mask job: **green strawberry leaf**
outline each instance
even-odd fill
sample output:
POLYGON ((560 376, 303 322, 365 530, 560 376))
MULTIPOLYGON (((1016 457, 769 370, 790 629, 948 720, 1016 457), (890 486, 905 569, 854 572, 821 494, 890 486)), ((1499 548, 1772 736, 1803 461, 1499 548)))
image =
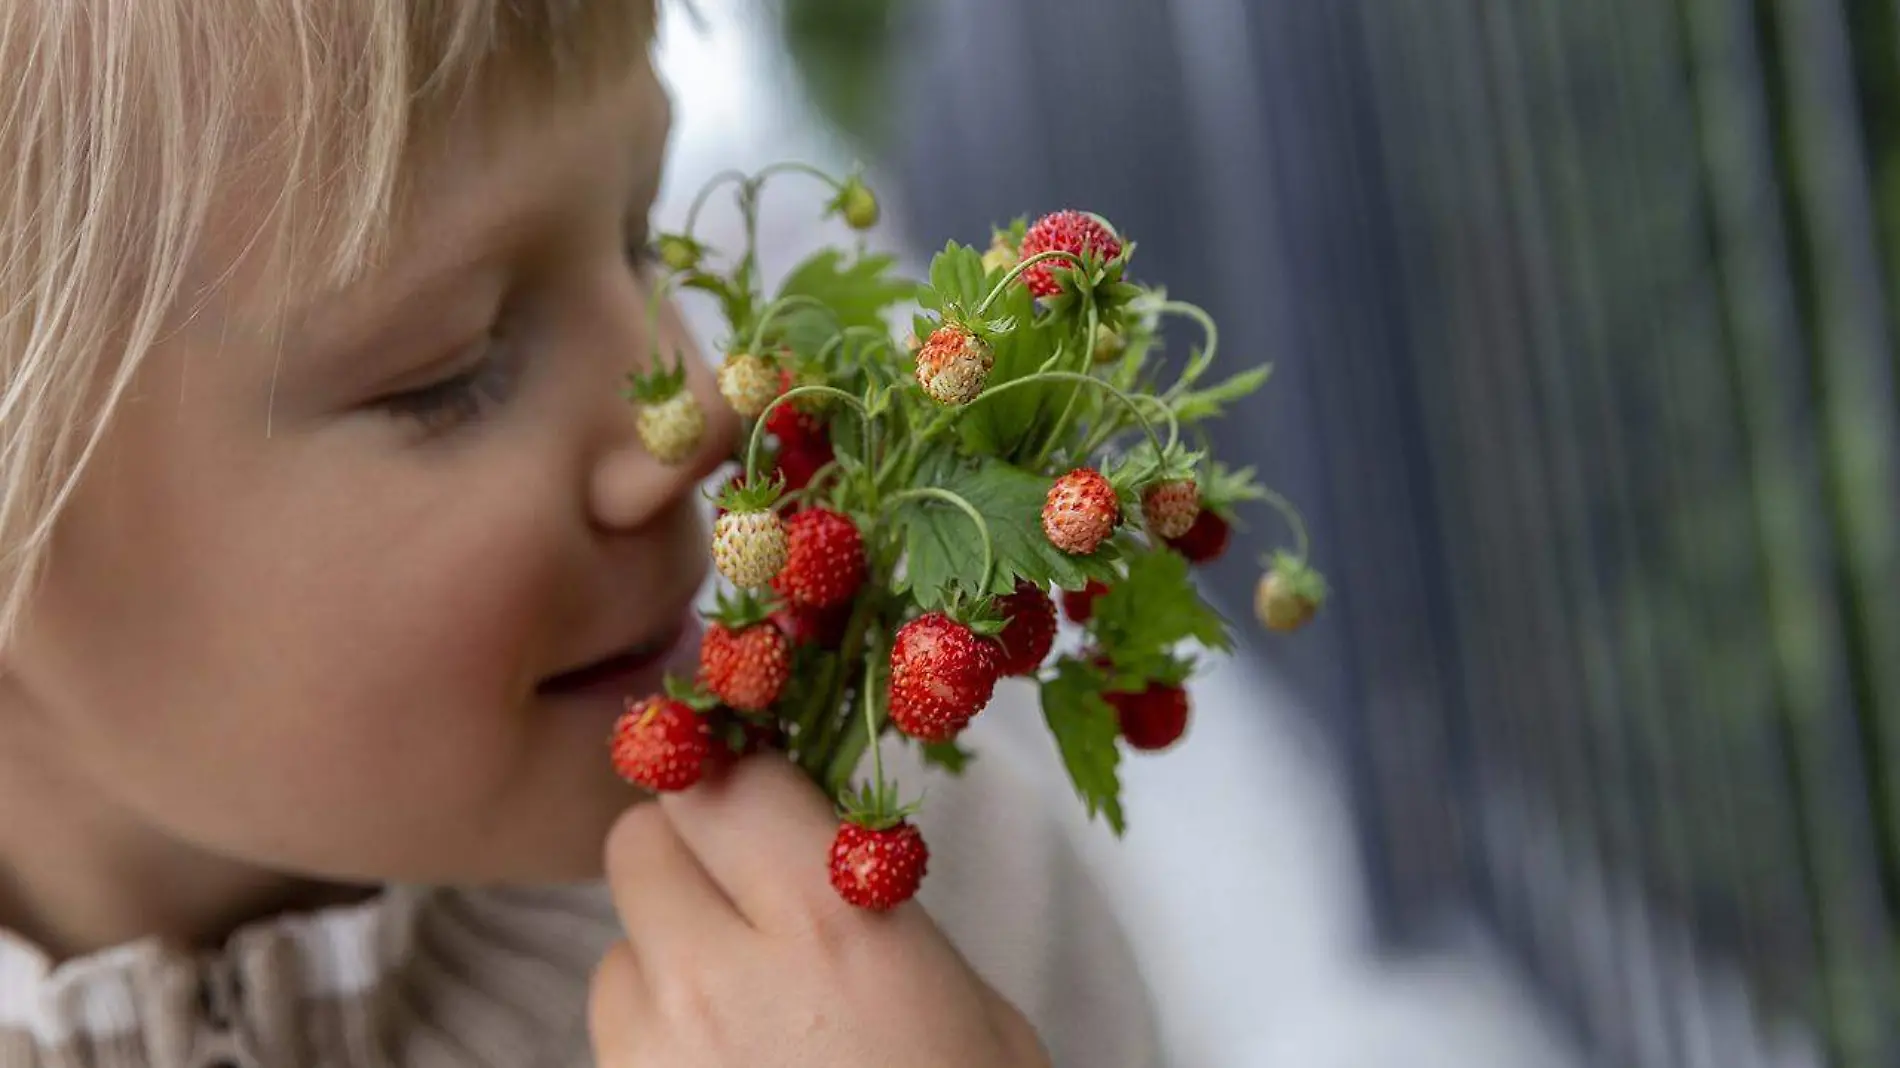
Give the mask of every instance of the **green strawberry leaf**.
POLYGON ((1215 512, 1231 523, 1239 525, 1232 510, 1239 503, 1266 500, 1266 489, 1258 482, 1254 467, 1231 469, 1217 461, 1212 461, 1201 481, 1201 499, 1204 507, 1215 512))
POLYGON ((916 283, 892 274, 896 259, 890 255, 874 254, 847 259, 845 251, 831 248, 820 251, 793 268, 780 287, 778 297, 797 295, 815 298, 829 307, 831 315, 810 307, 789 311, 779 319, 782 334, 798 351, 807 352, 819 349, 838 329, 854 327, 885 328, 884 314, 891 307, 916 297, 916 283))
MULTIPOLYGON (((919 471, 916 485, 941 487, 966 499, 986 521, 995 553, 995 568, 986 593, 1002 596, 1013 591, 1016 578, 1078 590, 1091 578, 1106 581, 1115 578, 1119 549, 1111 542, 1087 557, 1067 554, 1050 544, 1041 527, 1041 511, 1053 480, 993 459, 970 461, 940 449, 919 471)), ((955 585, 976 583, 983 565, 982 542, 969 517, 960 509, 939 499, 917 498, 899 503, 893 518, 901 531, 907 556, 900 588, 911 592, 925 611, 946 607, 955 585)))
POLYGON ((953 775, 960 775, 976 758, 976 754, 952 741, 939 743, 918 743, 919 750, 926 764, 941 768, 953 775))
POLYGON ((1188 392, 1175 399, 1173 405, 1178 419, 1184 423, 1194 423, 1218 416, 1226 406, 1258 390, 1267 380, 1271 372, 1270 365, 1261 365, 1242 372, 1206 389, 1188 392))
MULTIPOLYGON (((959 421, 958 430, 967 451, 995 455, 1016 461, 1052 427, 1073 390, 1088 388, 1067 382, 1053 382, 1028 385, 979 403, 959 421)), ((1040 323, 1035 315, 1034 298, 1025 286, 1014 285, 993 308, 999 318, 1014 319, 1016 328, 991 339, 996 362, 989 379, 988 389, 1037 373, 1055 352, 1068 327, 1044 316, 1040 323)), ((1076 418, 1070 428, 1078 433, 1083 422, 1076 418)))
POLYGON ((934 292, 937 302, 931 306, 940 308, 952 304, 961 306, 966 310, 974 310, 986 295, 985 276, 979 251, 952 241, 933 258, 930 270, 930 287, 934 292))
POLYGON ((1115 711, 1102 697, 1105 678, 1087 663, 1066 657, 1058 662, 1056 672, 1041 684, 1042 711, 1077 794, 1092 817, 1101 815, 1118 837, 1125 832, 1126 826, 1120 799, 1119 764, 1119 726, 1115 711))
POLYGON ((724 278, 708 273, 696 272, 682 279, 681 285, 686 288, 696 289, 711 294, 719 301, 723 315, 729 327, 736 329, 738 325, 751 321, 753 306, 753 294, 736 285, 729 285, 724 278))
POLYGON ((1089 629, 1121 668, 1166 658, 1178 643, 1192 639, 1211 649, 1226 651, 1232 648, 1227 622, 1201 597, 1190 577, 1189 565, 1185 558, 1167 550, 1131 554, 1126 562, 1126 575, 1095 601, 1089 629))

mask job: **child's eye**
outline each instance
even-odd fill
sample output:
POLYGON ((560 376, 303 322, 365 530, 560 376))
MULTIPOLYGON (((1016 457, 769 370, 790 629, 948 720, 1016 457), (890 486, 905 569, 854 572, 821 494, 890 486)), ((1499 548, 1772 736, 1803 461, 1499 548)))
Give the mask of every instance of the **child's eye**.
POLYGON ((444 433, 476 420, 507 401, 515 386, 516 368, 505 338, 491 336, 484 344, 478 361, 453 375, 430 384, 383 397, 374 403, 374 407, 390 415, 415 421, 429 435, 444 433))

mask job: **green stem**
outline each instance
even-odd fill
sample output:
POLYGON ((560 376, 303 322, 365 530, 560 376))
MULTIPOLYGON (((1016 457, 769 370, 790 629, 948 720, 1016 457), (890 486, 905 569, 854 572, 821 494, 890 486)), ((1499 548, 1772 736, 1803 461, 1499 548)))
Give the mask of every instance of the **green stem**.
POLYGON ((842 189, 843 185, 837 178, 813 165, 798 161, 781 161, 762 168, 752 179, 761 186, 766 178, 779 173, 800 173, 817 179, 836 191, 842 189))
POLYGON ((952 491, 938 487, 917 487, 894 494, 884 502, 887 507, 912 499, 931 498, 951 503, 963 511, 977 527, 982 543, 984 563, 978 593, 987 592, 990 586, 994 569, 994 551, 992 538, 987 522, 981 514, 967 499, 952 491))
MULTIPOLYGON (((1081 395, 1080 390, 1072 390, 1058 418, 1039 448, 1034 466, 1040 469, 1066 429, 1081 395)), ((1081 369, 1085 373, 1092 367, 1096 338, 1096 328, 1099 322, 1097 310, 1092 302, 1088 305, 1085 323, 1086 332, 1081 369)))
MULTIPOLYGON (((848 713, 833 716, 830 722, 838 733, 831 734, 824 769, 824 788, 829 797, 836 799, 845 790, 862 757, 867 745, 875 748, 876 739, 882 732, 884 717, 876 711, 876 670, 880 656, 884 656, 880 642, 870 639, 868 630, 860 655, 864 661, 863 682, 857 695, 867 729, 863 732, 851 730, 852 720, 848 713)), ((881 755, 878 755, 879 775, 881 780, 881 755)))
POLYGON ((1182 376, 1163 396, 1171 400, 1193 384, 1212 362, 1218 349, 1219 337, 1218 327, 1210 315, 1198 306, 1182 301, 1166 301, 1160 307, 1160 312, 1179 314, 1195 319, 1204 330, 1206 346, 1184 370, 1182 376))
POLYGON ((819 364, 823 365, 834 349, 853 339, 868 339, 888 344, 890 340, 889 336, 881 330, 871 327, 853 326, 833 334, 818 351, 815 358, 819 364))
POLYGON ((861 701, 867 743, 872 751, 874 763, 874 779, 879 796, 883 794, 885 787, 881 758, 881 748, 878 744, 879 729, 876 714, 875 667, 874 645, 871 653, 867 653, 865 660, 864 680, 861 701))
POLYGON ((1298 562, 1305 563, 1310 546, 1308 535, 1303 519, 1297 509, 1285 498, 1276 492, 1263 488, 1261 492, 1265 500, 1285 518, 1292 529, 1296 540, 1295 558, 1298 562))
POLYGON ((861 399, 847 392, 829 386, 817 385, 802 385, 787 391, 776 398, 761 411, 759 417, 754 421, 746 455, 745 472, 747 485, 757 485, 757 462, 767 418, 776 407, 800 396, 811 395, 826 395, 841 398, 855 407, 869 428, 870 414, 861 399))
POLYGON ((788 308, 803 306, 814 306, 830 314, 831 308, 818 298, 802 294, 794 294, 780 298, 767 307, 756 323, 746 351, 754 353, 758 353, 766 329, 773 319, 788 308))
POLYGON ((1080 257, 1063 250, 1048 250, 1023 259, 1012 267, 971 314, 971 318, 980 319, 1000 295, 1026 270, 1040 263, 1054 259, 1065 259, 1077 267, 1086 266, 1085 261, 1080 257))
POLYGON ((697 218, 709 197, 718 187, 731 181, 747 182, 748 177, 745 173, 737 170, 727 170, 719 173, 710 179, 706 183, 696 195, 687 213, 684 230, 684 235, 690 239, 693 235, 697 218))
MULTIPOLYGON (((819 710, 814 720, 814 729, 809 753, 801 753, 801 763, 821 786, 828 786, 828 770, 833 761, 835 745, 845 718, 839 714, 849 676, 849 667, 862 653, 863 643, 870 624, 875 594, 868 589, 854 607, 835 661, 836 670, 821 693, 819 710)), ((829 791, 831 796, 836 797, 836 791, 829 791)))
MULTIPOLYGON (((1091 385, 1107 391, 1120 401, 1141 426, 1160 456, 1165 454, 1163 444, 1153 424, 1130 396, 1110 383, 1091 375, 1062 371, 1046 371, 1012 380, 985 391, 969 403, 951 411, 963 412, 993 397, 1007 392, 1013 388, 1040 381, 1071 381, 1091 385)), ((1178 419, 1171 408, 1163 412, 1170 428, 1170 441, 1178 440, 1178 419)))
POLYGON ((821 466, 815 471, 806 487, 786 494, 782 499, 782 503, 800 503, 818 495, 825 480, 833 473, 842 469, 835 459, 821 466))

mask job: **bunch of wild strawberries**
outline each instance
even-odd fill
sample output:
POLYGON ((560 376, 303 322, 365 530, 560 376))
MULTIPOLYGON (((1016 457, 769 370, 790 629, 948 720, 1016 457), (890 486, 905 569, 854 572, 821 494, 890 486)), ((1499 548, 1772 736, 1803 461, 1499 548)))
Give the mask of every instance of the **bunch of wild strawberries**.
MULTIPOLYGON (((957 740, 1006 677, 1032 681, 1063 762, 1088 810, 1122 831, 1118 768, 1123 749, 1166 750, 1187 730, 1191 646, 1228 649, 1227 625, 1198 594, 1188 570, 1223 554, 1238 505, 1261 500, 1280 510, 1297 538, 1295 550, 1273 555, 1255 593, 1259 621, 1280 632, 1304 626, 1325 599, 1324 581, 1305 563, 1306 537, 1297 513, 1277 495, 1209 457, 1200 427, 1264 383, 1263 365, 1204 385, 1219 340, 1205 312, 1125 276, 1134 247, 1101 217, 1069 209, 997 230, 986 252, 949 243, 922 284, 895 277, 891 257, 827 247, 794 267, 771 296, 763 292, 754 241, 761 190, 773 177, 801 173, 830 187, 829 209, 860 231, 876 224, 879 204, 863 182, 792 163, 715 178, 694 202, 683 231, 657 240, 666 280, 654 297, 689 288, 718 301, 730 328, 718 388, 750 430, 719 500, 711 554, 726 583, 703 636, 696 679, 670 679, 665 692, 630 700, 610 743, 618 772, 651 791, 686 789, 717 765, 763 746, 781 749, 839 802, 841 822, 829 861, 833 886, 854 905, 885 910, 913 896, 924 874, 928 851, 881 759, 878 740, 892 728, 932 763, 956 773, 973 757, 957 740), (749 242, 738 258, 718 264, 692 230, 711 193, 731 184, 749 242), (1172 365, 1161 358, 1161 323, 1177 317, 1197 325, 1201 342, 1172 365), (1059 628, 1052 587, 1082 638, 1053 659, 1059 628), (896 342, 892 323, 907 315, 910 335, 896 342), (872 775, 853 786, 868 749, 872 775)), ((660 461, 682 463, 700 441, 705 417, 685 385, 684 357, 655 353, 647 372, 629 376, 642 441, 660 461)))

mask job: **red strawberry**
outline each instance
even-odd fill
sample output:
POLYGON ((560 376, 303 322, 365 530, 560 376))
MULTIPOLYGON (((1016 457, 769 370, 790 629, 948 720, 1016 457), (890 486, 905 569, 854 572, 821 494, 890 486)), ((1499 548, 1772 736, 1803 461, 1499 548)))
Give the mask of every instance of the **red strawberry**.
MULTIPOLYGON (((1027 231, 1020 247, 1021 259, 1027 259, 1040 253, 1059 250, 1079 256, 1091 249, 1102 259, 1113 259, 1121 254, 1122 244, 1109 229, 1096 219, 1080 211, 1064 210, 1047 215, 1036 221, 1027 231)), ((1057 296, 1063 289, 1056 272, 1073 265, 1064 260, 1052 259, 1028 268, 1020 277, 1034 295, 1042 297, 1057 296)))
POLYGON ((1166 543, 1193 563, 1201 564, 1210 562, 1220 557, 1227 548, 1231 532, 1229 524, 1224 518, 1211 509, 1203 508, 1185 533, 1175 538, 1166 539, 1166 543))
POLYGON ((794 645, 815 644, 822 648, 835 649, 842 643, 852 610, 852 603, 847 601, 838 605, 826 608, 802 608, 786 606, 773 613, 771 619, 786 635, 794 645))
POLYGON ((1153 483, 1142 492, 1142 504, 1144 519, 1155 536, 1164 539, 1182 536, 1191 528, 1200 511, 1200 494, 1198 484, 1192 479, 1171 479, 1153 483))
POLYGON ((836 457, 833 447, 828 438, 819 437, 802 440, 782 447, 777 458, 777 472, 783 478, 788 492, 804 489, 815 479, 820 471, 836 457))
MULTIPOLYGON (((765 429, 778 438, 782 446, 789 448, 805 446, 817 442, 825 437, 825 423, 817 416, 800 408, 803 398, 774 406, 765 418, 765 429)), ((779 394, 782 395, 799 384, 793 371, 788 367, 780 369, 779 394)))
POLYGON ((847 602, 858 592, 866 577, 866 562, 862 538, 855 524, 846 516, 826 508, 810 508, 793 517, 788 524, 788 554, 784 565, 773 582, 773 587, 794 606, 805 608, 827 608, 847 602))
POLYGON ((989 702, 998 674, 994 643, 978 636, 967 626, 937 611, 913 619, 898 630, 890 654, 891 673, 889 703, 890 720, 904 733, 929 743, 953 739, 989 702))
POLYGON ((716 622, 708 626, 700 646, 699 680, 704 687, 732 708, 747 712, 763 712, 776 701, 790 674, 791 645, 785 634, 770 623, 758 623, 735 630, 716 622))
POLYGON ((1189 702, 1185 690, 1179 686, 1163 683, 1152 683, 1142 691, 1131 693, 1108 692, 1102 696, 1117 712, 1122 737, 1134 748, 1150 751, 1166 749, 1177 741, 1185 731, 1189 715, 1189 702))
POLYGON ((920 831, 906 820, 883 829, 872 829, 853 822, 841 822, 831 849, 829 862, 830 882, 845 901, 857 907, 881 911, 896 907, 915 895, 927 870, 929 853, 920 831))
POLYGON ((1061 594, 1063 611, 1071 621, 1077 624, 1084 624, 1092 618, 1094 601, 1099 597, 1108 592, 1109 586, 1101 581, 1090 579, 1082 590, 1076 591, 1063 590, 1061 594))
POLYGON ((712 748, 711 732, 696 711, 683 702, 655 694, 640 701, 629 700, 626 709, 616 721, 610 745, 614 768, 627 781, 653 791, 679 791, 699 782, 712 748))
POLYGON ((1019 579, 1013 593, 998 600, 997 606, 1004 616, 1006 625, 995 640, 999 648, 998 671, 1004 677, 1027 675, 1036 671, 1051 650, 1057 631, 1055 605, 1042 587, 1019 579))
POLYGON ((1043 529, 1051 544, 1066 552, 1081 555, 1093 553, 1100 544, 1109 537, 1120 520, 1119 502, 1115 489, 1104 475, 1092 468, 1077 468, 1055 480, 1048 493, 1042 513, 1043 529))

